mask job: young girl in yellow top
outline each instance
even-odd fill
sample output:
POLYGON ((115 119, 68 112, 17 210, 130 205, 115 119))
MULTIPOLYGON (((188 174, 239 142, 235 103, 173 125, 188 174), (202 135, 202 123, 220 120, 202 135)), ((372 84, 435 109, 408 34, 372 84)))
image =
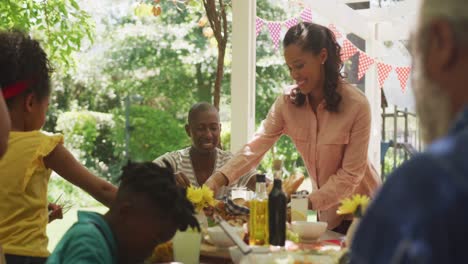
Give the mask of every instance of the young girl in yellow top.
POLYGON ((10 128, 10 120, 6 106, 3 96, 0 93, 0 160, 4 153, 6 152, 8 139, 10 128))
POLYGON ((11 130, 8 142, 8 150, 0 161, 0 243, 3 247, 8 264, 44 263, 49 254, 47 249, 48 239, 46 235, 46 227, 48 220, 47 184, 52 170, 73 184, 88 192, 95 198, 107 206, 113 201, 116 193, 116 187, 92 174, 75 159, 72 155, 63 145, 63 135, 50 135, 39 131, 45 122, 46 113, 49 103, 50 88, 49 75, 51 71, 49 65, 47 57, 38 42, 19 32, 0 32, 0 86, 8 108, 11 120, 11 130))

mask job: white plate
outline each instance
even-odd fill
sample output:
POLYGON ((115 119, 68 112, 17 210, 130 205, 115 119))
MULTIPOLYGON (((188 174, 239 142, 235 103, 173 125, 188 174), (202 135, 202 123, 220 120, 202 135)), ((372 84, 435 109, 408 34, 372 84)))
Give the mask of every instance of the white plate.
POLYGON ((250 254, 242 258, 240 264, 293 264, 298 262, 306 264, 310 263, 319 264, 334 264, 337 262, 333 257, 325 255, 314 255, 301 252, 300 253, 292 252, 286 252, 278 252, 266 254, 250 254))

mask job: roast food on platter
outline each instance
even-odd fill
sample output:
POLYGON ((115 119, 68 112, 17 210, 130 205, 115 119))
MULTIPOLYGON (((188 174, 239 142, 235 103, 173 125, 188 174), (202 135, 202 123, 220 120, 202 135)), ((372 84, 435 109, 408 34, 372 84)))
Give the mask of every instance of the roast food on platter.
MULTIPOLYGON (((238 226, 242 228, 243 224, 247 223, 249 219, 249 215, 247 214, 237 214, 233 213, 228 210, 227 209, 226 203, 223 201, 218 201, 216 205, 212 208, 208 208, 204 210, 205 214, 208 218, 213 218, 213 215, 216 214, 218 215, 224 220, 233 226, 238 226)), ((235 203, 241 206, 247 207, 248 209, 249 205, 249 202, 244 200, 245 199, 238 198, 240 199, 234 199, 237 201, 232 201, 235 203)))

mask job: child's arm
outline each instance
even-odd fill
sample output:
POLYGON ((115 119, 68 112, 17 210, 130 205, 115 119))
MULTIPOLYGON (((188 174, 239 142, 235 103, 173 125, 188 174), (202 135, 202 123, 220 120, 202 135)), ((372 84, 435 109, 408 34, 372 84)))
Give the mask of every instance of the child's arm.
POLYGON ((62 144, 58 144, 52 152, 48 156, 44 157, 44 164, 53 170, 65 179, 75 185, 81 188, 87 192, 100 202, 109 207, 115 198, 118 189, 113 185, 102 179, 94 175, 76 160, 73 156, 62 144))
POLYGON ((3 156, 6 151, 8 143, 8 140, 10 128, 10 116, 3 97, 0 92, 0 158, 3 156))

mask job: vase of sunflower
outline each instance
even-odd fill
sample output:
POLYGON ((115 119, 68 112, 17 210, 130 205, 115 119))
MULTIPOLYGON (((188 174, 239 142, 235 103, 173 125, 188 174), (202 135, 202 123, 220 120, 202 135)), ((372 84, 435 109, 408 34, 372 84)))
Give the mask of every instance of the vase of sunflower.
POLYGON ((188 186, 187 191, 187 197, 190 202, 194 205, 196 213, 195 217, 196 217, 199 223, 202 230, 202 233, 205 232, 208 227, 208 221, 204 211, 205 208, 211 207, 215 206, 216 202, 214 198, 214 193, 210 188, 205 185, 201 187, 188 186))
POLYGON ((199 263, 199 257, 202 238, 206 234, 208 226, 207 216, 204 213, 204 209, 208 207, 213 207, 216 203, 213 191, 207 186, 203 185, 202 187, 189 186, 186 191, 186 197, 193 205, 195 209, 195 216, 199 223, 201 232, 193 229, 189 229, 185 231, 177 231, 172 241, 173 257, 173 261, 189 264, 199 263))
POLYGON ((347 198, 341 201, 341 205, 336 213, 339 215, 353 215, 353 219, 351 224, 346 234, 345 241, 347 247, 350 247, 355 233, 359 225, 361 218, 364 214, 368 206, 370 200, 369 196, 356 194, 350 198, 347 198))

